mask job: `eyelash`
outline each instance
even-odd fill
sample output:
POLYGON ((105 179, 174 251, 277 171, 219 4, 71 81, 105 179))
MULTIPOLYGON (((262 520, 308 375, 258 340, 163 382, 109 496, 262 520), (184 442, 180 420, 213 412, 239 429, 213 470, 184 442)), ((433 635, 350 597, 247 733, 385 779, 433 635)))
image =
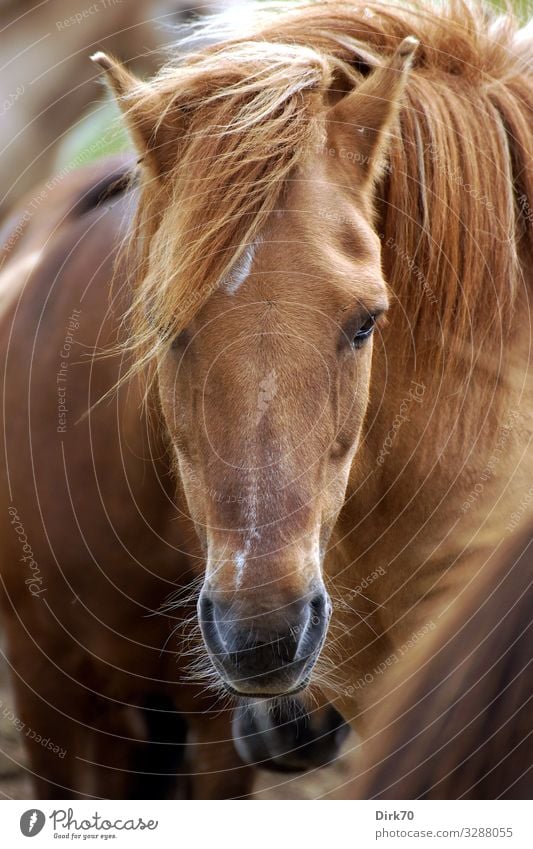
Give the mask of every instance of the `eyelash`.
POLYGON ((352 345, 356 348, 360 348, 372 334, 374 330, 378 315, 370 314, 353 336, 352 345))

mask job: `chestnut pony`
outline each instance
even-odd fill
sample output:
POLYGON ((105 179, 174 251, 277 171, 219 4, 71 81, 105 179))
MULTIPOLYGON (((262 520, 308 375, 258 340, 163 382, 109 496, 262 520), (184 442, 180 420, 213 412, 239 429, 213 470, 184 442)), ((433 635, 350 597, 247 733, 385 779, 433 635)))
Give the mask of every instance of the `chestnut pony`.
MULTIPOLYGON (((332 2, 266 13, 247 33, 173 63, 145 84, 105 54, 95 54, 118 100, 140 156, 136 184, 121 204, 78 230, 66 243, 58 236, 41 252, 30 241, 7 257, 3 347, 5 359, 6 472, 3 570, 10 655, 25 723, 46 729, 57 710, 75 718, 66 729, 71 753, 95 745, 92 690, 107 694, 98 725, 100 753, 85 749, 83 767, 102 768, 104 734, 128 749, 128 704, 141 702, 149 690, 172 691, 172 665, 153 663, 161 622, 141 616, 161 603, 163 585, 203 572, 197 610, 204 646, 191 634, 194 676, 239 697, 277 698, 305 690, 330 700, 362 734, 372 713, 374 686, 399 655, 434 629, 447 571, 479 569, 528 491, 531 384, 527 372, 530 333, 532 93, 526 38, 513 20, 458 3, 436 8, 332 2), (73 307, 77 340, 88 356, 60 373, 57 362, 73 307), (15 509, 40 573, 22 567, 8 508, 15 509), (119 240, 125 241, 109 303, 101 303, 119 240), (424 599, 432 613, 421 626, 416 613, 424 599), (23 582, 31 577, 37 599, 23 582)), ((45 754, 32 747, 35 771, 45 754)))

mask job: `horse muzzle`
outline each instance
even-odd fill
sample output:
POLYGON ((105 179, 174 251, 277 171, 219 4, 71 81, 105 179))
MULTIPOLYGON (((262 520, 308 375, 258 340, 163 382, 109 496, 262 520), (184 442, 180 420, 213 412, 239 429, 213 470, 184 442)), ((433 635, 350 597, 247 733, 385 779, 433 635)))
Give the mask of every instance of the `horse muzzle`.
POLYGON ((202 634, 212 662, 227 689, 235 695, 253 697, 270 697, 297 693, 307 686, 314 665, 322 647, 331 615, 331 603, 324 588, 295 601, 277 606, 275 610, 252 614, 250 602, 244 604, 227 603, 204 586, 198 604, 198 613, 202 634))

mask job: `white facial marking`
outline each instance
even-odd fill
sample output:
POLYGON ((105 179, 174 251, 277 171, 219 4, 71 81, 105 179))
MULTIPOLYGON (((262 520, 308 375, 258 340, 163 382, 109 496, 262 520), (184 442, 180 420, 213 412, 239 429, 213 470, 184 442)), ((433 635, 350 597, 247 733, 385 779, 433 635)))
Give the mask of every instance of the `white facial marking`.
POLYGON ((247 505, 245 513, 245 518, 248 534, 244 544, 244 548, 234 556, 236 571, 235 579, 236 589, 239 589, 242 584, 244 573, 247 563, 247 558, 251 550, 253 542, 260 539, 260 533, 257 526, 258 517, 257 506, 258 499, 257 488, 257 484, 254 480, 249 487, 247 498, 247 505))
POLYGON ((225 279, 223 287, 227 294, 231 295, 235 294, 246 279, 250 273, 254 259, 256 250, 260 240, 256 239, 254 242, 246 246, 240 258, 234 267, 229 273, 225 279))
POLYGON ((240 587, 242 582, 244 571, 246 564, 246 554, 249 553, 246 550, 238 552, 235 556, 236 576, 236 588, 240 587))

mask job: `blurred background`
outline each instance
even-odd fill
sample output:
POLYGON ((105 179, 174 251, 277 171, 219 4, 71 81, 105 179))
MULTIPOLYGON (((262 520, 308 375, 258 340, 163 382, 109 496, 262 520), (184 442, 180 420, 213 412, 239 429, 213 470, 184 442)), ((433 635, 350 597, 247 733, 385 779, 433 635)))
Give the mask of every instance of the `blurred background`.
POLYGON ((94 159, 127 147, 128 141, 120 126, 115 109, 102 84, 99 69, 88 59, 98 48, 118 56, 142 77, 157 71, 192 22, 206 15, 223 11, 237 20, 246 10, 247 4, 231 0, 197 3, 192 0, 46 0, 0 0, 0 213, 2 217, 29 191, 44 179, 56 174, 62 175, 94 159))

